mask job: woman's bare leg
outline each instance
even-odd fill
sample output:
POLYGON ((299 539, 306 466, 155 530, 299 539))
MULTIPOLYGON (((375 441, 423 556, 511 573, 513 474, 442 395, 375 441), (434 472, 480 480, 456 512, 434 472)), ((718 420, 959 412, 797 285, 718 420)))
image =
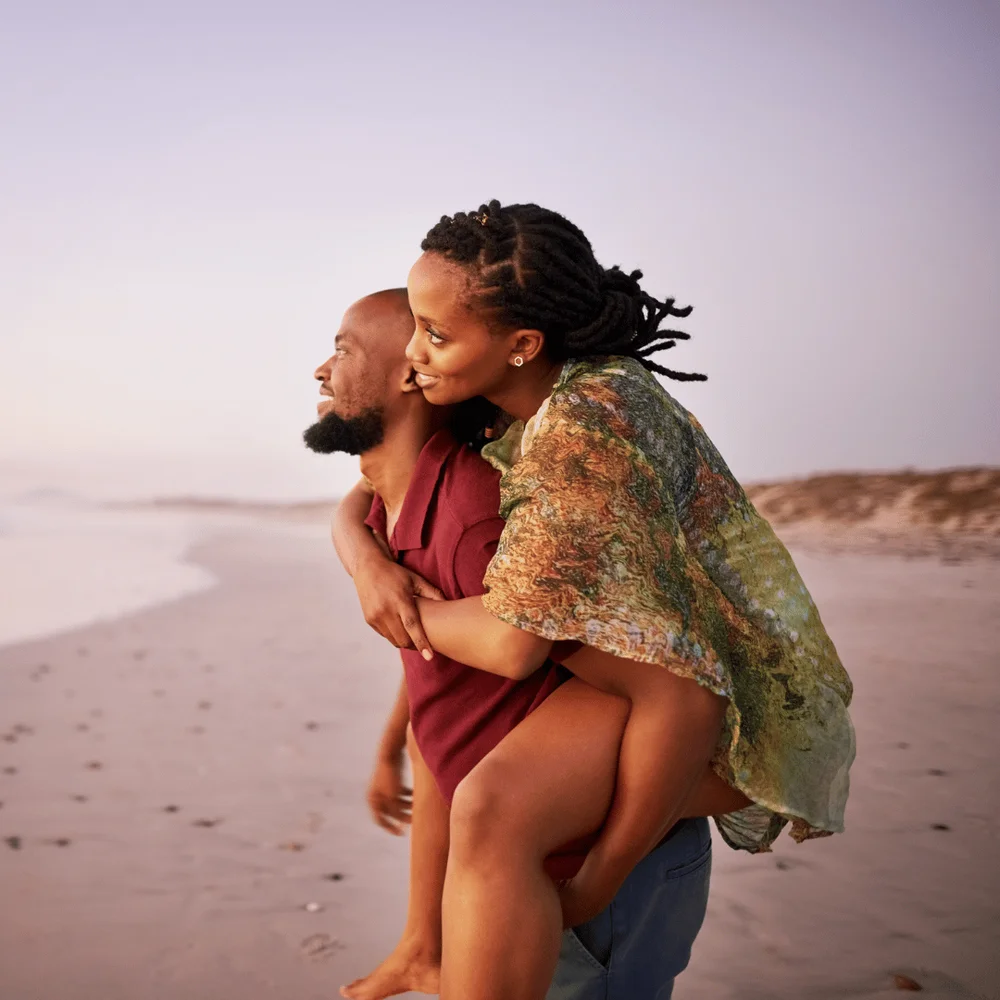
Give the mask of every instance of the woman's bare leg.
POLYGON ((752 804, 752 800, 728 784, 709 767, 692 792, 681 813, 681 818, 707 817, 718 816, 737 811, 752 804))
POLYGON ((563 684, 501 742, 461 783, 452 802, 451 841, 442 907, 443 925, 442 1000, 531 1000, 545 996, 557 963, 562 933, 562 910, 555 884, 542 868, 545 857, 570 841, 599 829, 613 797, 620 744, 629 712, 628 701, 600 691, 574 678, 563 684))
POLYGON ((341 995, 352 1000, 378 1000, 410 991, 434 994, 439 992, 441 951, 441 902, 449 845, 449 809, 417 747, 410 728, 407 739, 413 774, 413 790, 410 855, 409 898, 406 924, 400 940, 391 954, 370 974, 340 989, 341 995))

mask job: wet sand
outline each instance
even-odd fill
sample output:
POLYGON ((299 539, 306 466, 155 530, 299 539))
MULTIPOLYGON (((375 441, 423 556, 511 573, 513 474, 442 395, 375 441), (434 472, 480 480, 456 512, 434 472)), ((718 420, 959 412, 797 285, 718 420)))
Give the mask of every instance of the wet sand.
MULTIPOLYGON (((322 524, 263 524, 231 530, 193 550, 191 558, 221 581, 218 587, 112 622, 0 651, 0 999, 176 1000, 334 997, 338 985, 369 969, 391 947, 403 923, 407 845, 377 829, 369 820, 362 796, 379 730, 399 679, 398 658, 361 620, 350 583, 335 564, 322 524)), ((857 687, 853 713, 860 743, 845 836, 799 846, 784 838, 773 856, 751 858, 717 847, 709 918, 675 996, 680 1000, 879 996, 903 972, 924 985, 924 995, 1000 994, 1000 880, 998 876, 1000 655, 1000 560, 958 562, 856 554, 824 555, 812 550, 798 559, 857 687)))

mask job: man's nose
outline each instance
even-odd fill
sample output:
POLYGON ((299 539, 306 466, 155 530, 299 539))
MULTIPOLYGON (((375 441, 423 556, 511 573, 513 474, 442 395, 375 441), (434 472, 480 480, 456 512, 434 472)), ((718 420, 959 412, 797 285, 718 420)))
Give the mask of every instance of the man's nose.
POLYGON ((331 369, 332 357, 321 364, 314 372, 314 377, 317 381, 324 382, 330 377, 331 369))

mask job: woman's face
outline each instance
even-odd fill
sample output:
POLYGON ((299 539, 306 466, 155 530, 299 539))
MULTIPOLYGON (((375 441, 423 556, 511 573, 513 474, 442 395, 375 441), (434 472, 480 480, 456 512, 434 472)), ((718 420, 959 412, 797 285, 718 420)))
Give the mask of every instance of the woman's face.
POLYGON ((415 322, 415 330, 405 352, 416 373, 416 380, 428 401, 438 405, 452 404, 481 395, 493 400, 502 395, 515 370, 512 366, 520 331, 501 334, 491 332, 484 320, 466 305, 470 292, 471 271, 438 254, 425 252, 413 266, 409 274, 407 288, 410 306, 415 322))

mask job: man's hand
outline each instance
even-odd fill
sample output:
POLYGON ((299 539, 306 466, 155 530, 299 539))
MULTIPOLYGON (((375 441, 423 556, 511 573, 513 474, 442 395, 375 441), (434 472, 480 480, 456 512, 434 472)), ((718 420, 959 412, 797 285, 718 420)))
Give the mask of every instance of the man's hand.
POLYGON ((394 759, 378 758, 367 790, 367 801, 373 818, 376 824, 396 836, 403 835, 403 825, 411 823, 412 797, 412 790, 403 784, 403 757, 401 753, 394 759))
POLYGON ((597 916, 611 903, 624 881, 602 866, 588 855, 578 874, 572 878, 559 883, 558 888, 563 914, 563 928, 575 927, 587 922, 597 916))
POLYGON ((418 649, 426 660, 432 658, 432 650, 423 629, 415 600, 417 596, 437 600, 444 600, 443 594, 420 576, 388 558, 380 556, 369 556, 357 564, 353 578, 366 622, 381 635, 398 648, 418 649))

